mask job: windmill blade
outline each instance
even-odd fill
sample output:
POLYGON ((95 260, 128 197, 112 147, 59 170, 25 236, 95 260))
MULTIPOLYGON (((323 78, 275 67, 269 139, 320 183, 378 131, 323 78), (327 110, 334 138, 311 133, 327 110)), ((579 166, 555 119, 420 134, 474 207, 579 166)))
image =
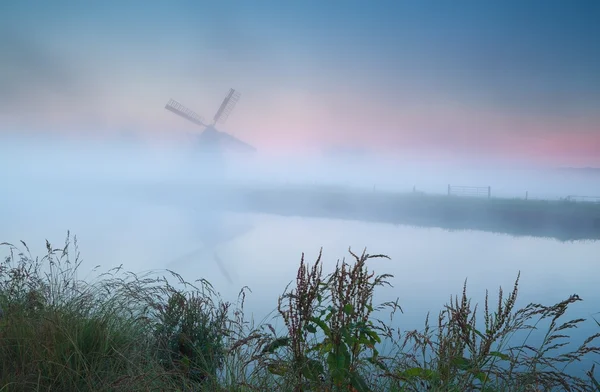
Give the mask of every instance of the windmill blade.
POLYGON ((224 123, 228 117, 235 106, 240 97, 240 93, 231 88, 228 94, 223 101, 220 107, 215 115, 213 119, 213 124, 220 123, 224 123))
POLYGON ((203 117, 199 115, 193 111, 187 108, 178 102, 172 99, 171 98, 167 104, 166 103, 165 109, 169 110, 178 115, 198 125, 206 127, 203 117))

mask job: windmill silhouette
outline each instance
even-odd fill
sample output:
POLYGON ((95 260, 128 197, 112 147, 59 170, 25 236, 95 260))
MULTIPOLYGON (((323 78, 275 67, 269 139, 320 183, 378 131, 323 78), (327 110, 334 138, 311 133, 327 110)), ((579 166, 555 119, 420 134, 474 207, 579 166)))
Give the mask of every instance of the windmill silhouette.
MULTIPOLYGON (((207 125, 203 117, 171 98, 165 106, 166 109, 205 129, 198 137, 199 145, 201 152, 206 154, 211 160, 211 167, 209 172, 220 177, 224 177, 227 170, 223 154, 227 151, 250 153, 257 151, 254 147, 225 132, 217 130, 216 124, 225 122, 239 99, 240 95, 236 90, 230 89, 213 118, 213 122, 207 125)), ((212 214, 203 211, 202 225, 198 229, 202 242, 202 246, 176 259, 171 263, 189 262, 194 259, 206 257, 211 257, 216 263, 220 271, 231 284, 231 277, 217 251, 218 246, 242 235, 253 228, 251 227, 236 228, 226 223, 222 215, 218 209, 212 209, 212 214)))
POLYGON ((240 93, 231 88, 215 115, 211 124, 205 123, 203 117, 171 98, 164 108, 190 121, 195 124, 204 128, 204 130, 199 137, 199 141, 201 146, 204 151, 216 153, 222 153, 227 150, 241 152, 254 152, 257 150, 252 146, 225 132, 222 132, 216 129, 216 124, 225 122, 231 113, 236 104, 239 99, 240 93))

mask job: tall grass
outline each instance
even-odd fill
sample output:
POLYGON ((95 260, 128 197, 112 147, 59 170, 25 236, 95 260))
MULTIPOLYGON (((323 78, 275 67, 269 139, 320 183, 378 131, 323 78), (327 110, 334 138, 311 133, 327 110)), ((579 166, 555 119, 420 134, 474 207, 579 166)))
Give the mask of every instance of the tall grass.
POLYGON ((446 304, 433 324, 428 317, 422 330, 406 331, 390 328, 388 320, 403 311, 397 302, 373 304, 376 288, 390 284, 391 275, 377 275, 368 269, 369 259, 387 256, 350 253, 350 260, 342 259, 329 274, 323 274, 321 256, 310 266, 302 256, 294 284, 274 302, 275 316, 285 327, 279 331, 266 321, 256 324, 244 314, 244 302, 249 289, 243 287, 235 303, 223 301, 207 281, 187 282, 174 271, 154 272, 140 276, 116 268, 86 280, 77 278, 81 266, 76 239, 68 235, 64 246, 56 249, 46 242, 46 256, 34 259, 27 245, 0 244, 7 254, 0 266, 0 390, 5 391, 55 390, 66 391, 265 391, 600 391, 593 365, 600 351, 595 344, 600 334, 591 335, 579 345, 572 345, 573 331, 586 320, 563 320, 568 309, 582 300, 575 294, 552 306, 532 304, 516 309, 519 278, 507 296, 500 290, 497 300, 485 299, 481 309, 469 300, 466 282, 461 293, 446 304), (570 370, 573 364, 585 361, 589 364, 587 375, 575 375, 570 370))

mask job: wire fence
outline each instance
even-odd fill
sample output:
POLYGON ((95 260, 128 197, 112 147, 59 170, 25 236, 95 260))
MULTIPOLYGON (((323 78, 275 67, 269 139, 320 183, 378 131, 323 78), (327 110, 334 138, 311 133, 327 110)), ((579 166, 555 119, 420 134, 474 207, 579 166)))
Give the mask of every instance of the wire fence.
POLYGON ((467 197, 484 197, 491 198, 491 186, 484 187, 468 186, 458 186, 449 184, 447 192, 449 197, 451 195, 467 197))
POLYGON ((600 203, 600 196, 586 196, 570 195, 566 197, 566 201, 579 202, 596 203, 600 203))

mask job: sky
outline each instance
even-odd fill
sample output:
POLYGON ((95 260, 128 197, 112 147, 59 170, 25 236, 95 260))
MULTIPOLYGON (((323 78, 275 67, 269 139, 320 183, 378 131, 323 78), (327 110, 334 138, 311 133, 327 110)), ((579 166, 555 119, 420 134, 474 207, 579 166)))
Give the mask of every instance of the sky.
POLYGON ((200 129, 163 108, 171 97, 210 120, 230 87, 239 91, 242 96, 227 122, 219 127, 263 151, 303 152, 333 148, 358 148, 377 153, 422 155, 428 157, 469 157, 480 160, 499 159, 563 166, 600 166, 600 2, 595 0, 559 1, 550 0, 460 1, 340 1, 152 1, 0 1, 0 132, 58 132, 99 136, 132 133, 143 139, 171 140, 200 129))

